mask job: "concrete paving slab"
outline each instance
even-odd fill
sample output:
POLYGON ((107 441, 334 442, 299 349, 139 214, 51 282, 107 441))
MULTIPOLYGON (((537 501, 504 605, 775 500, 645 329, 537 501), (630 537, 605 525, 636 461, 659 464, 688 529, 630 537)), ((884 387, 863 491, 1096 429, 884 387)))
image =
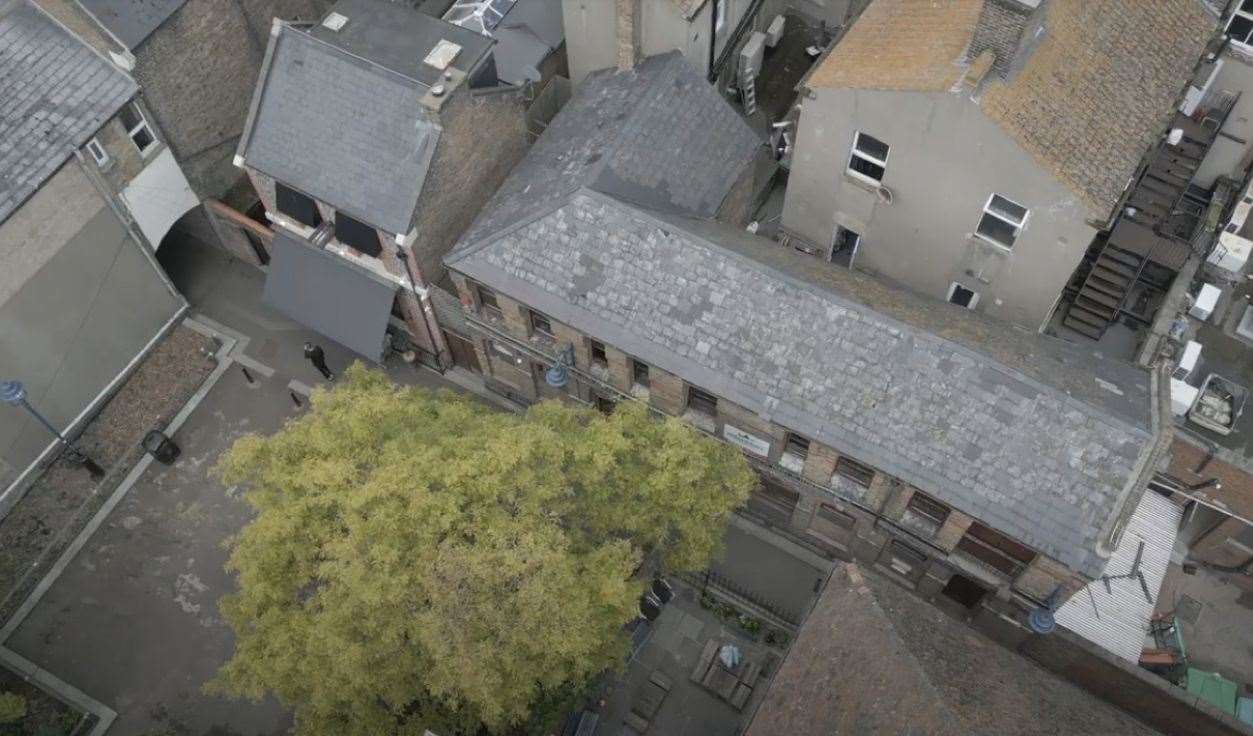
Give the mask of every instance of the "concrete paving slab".
POLYGON ((205 696, 200 689, 232 651, 232 634, 218 613, 217 598, 234 587, 223 566, 227 557, 221 541, 241 528, 250 516, 244 503, 230 496, 209 474, 219 454, 247 431, 272 432, 296 411, 282 384, 270 383, 257 391, 249 390, 241 373, 228 371, 174 438, 185 451, 174 467, 152 464, 8 641, 8 647, 95 697, 120 714, 110 733, 125 736, 164 727, 183 733, 277 734, 289 727, 289 717, 273 700, 255 704, 205 696))

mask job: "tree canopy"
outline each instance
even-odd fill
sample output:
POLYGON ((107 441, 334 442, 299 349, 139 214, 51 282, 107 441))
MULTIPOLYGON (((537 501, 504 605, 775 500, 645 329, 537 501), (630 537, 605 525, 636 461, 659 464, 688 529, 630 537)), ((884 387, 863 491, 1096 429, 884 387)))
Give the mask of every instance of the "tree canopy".
POLYGON ((236 650, 209 689, 256 699, 270 693, 295 710, 299 734, 421 734, 426 727, 442 734, 527 730, 545 710, 624 658, 626 643, 623 625, 634 617, 644 581, 639 569, 702 569, 717 551, 729 513, 744 501, 755 481, 741 454, 672 418, 659 419, 630 401, 609 416, 554 401, 536 405, 522 416, 495 411, 469 398, 394 385, 384 375, 354 365, 334 390, 314 392, 309 411, 272 436, 241 437, 217 466, 224 482, 245 485, 244 497, 257 515, 232 541, 228 569, 238 574, 238 591, 222 599, 221 611, 236 633, 236 650))

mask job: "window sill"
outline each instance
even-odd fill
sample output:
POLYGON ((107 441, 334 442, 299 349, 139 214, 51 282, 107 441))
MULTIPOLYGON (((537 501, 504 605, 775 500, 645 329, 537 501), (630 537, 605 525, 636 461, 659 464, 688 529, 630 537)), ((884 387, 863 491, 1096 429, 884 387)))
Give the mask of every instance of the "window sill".
POLYGON ((798 474, 802 474, 806 459, 793 454, 785 453, 780 456, 779 462, 779 466, 791 472, 798 474))
POLYGON ((698 428, 710 433, 716 433, 717 427, 717 422, 716 418, 707 414, 689 409, 682 414, 682 418, 698 428))
POLYGON ((1013 246, 1004 244, 982 235, 976 232, 969 235, 970 239, 976 243, 988 245, 992 247, 1001 254, 1007 256, 1013 253, 1013 246))
POLYGON ((845 182, 874 194, 877 196, 883 185, 881 181, 877 181, 846 169, 843 173, 843 177, 845 182))

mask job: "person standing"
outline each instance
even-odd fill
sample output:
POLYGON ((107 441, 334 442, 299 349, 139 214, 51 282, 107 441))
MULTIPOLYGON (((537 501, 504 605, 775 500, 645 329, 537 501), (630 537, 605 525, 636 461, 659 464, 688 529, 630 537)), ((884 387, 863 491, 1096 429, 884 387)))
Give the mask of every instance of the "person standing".
POLYGON ((333 380, 334 376, 328 367, 326 363, 324 351, 321 346, 306 342, 304 345, 304 355, 325 378, 327 380, 333 380))

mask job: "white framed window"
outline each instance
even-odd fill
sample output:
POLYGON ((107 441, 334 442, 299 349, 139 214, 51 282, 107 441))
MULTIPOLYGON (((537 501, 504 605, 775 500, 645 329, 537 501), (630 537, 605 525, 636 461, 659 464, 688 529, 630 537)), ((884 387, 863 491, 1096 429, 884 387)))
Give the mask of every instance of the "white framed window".
POLYGON ((946 298, 948 302, 970 309, 974 309, 978 303, 980 294, 956 282, 952 282, 946 298))
POLYGON ((104 167, 110 162, 110 158, 107 152, 98 141, 98 139, 94 137, 87 142, 85 147, 95 161, 98 167, 104 167))
POLYGON ((1027 219, 1029 211, 1024 207, 1000 195, 993 193, 983 208, 983 212, 975 233, 984 239, 1007 248, 1012 248, 1027 219))
POLYGON ((880 140, 862 132, 858 131, 855 136, 847 168, 848 174, 876 185, 880 184, 885 173, 890 146, 880 140))
POLYGON ((157 141, 145 117, 136 103, 132 102, 122 108, 118 117, 130 138, 141 154, 145 154, 152 150, 157 141))
POLYGON ((1253 49, 1253 0, 1243 0, 1235 8, 1227 23, 1225 32, 1233 43, 1253 49))
POLYGON ((715 33, 721 32, 725 24, 725 0, 716 0, 713 4, 712 9, 714 20, 714 29, 715 33))

